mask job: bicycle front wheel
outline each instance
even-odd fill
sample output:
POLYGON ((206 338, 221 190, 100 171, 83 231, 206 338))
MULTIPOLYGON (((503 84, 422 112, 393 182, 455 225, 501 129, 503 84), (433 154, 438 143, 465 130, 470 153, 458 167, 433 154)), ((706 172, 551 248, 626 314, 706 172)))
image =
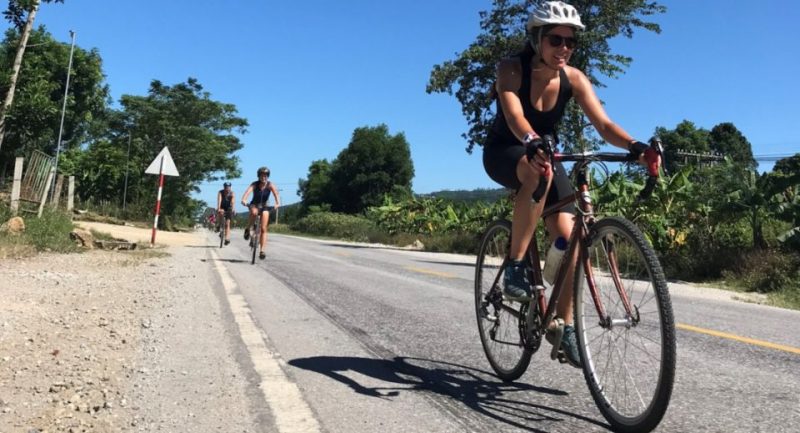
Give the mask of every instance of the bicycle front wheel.
POLYGON ((226 233, 226 224, 223 222, 222 226, 219 231, 220 243, 220 248, 223 248, 223 245, 226 233))
POLYGON ((475 303, 479 333, 484 351, 492 368, 503 381, 512 381, 518 379, 526 370, 530 362, 532 351, 525 345, 525 313, 527 309, 521 304, 504 300, 502 294, 502 281, 503 265, 507 257, 510 245, 511 225, 507 220, 493 222, 482 237, 476 263, 475 284, 475 303))
POLYGON ((260 221, 257 220, 256 223, 259 225, 254 225, 251 231, 251 243, 252 251, 251 264, 255 264, 256 254, 257 250, 259 246, 260 234, 260 221))
POLYGON ((575 319, 585 378, 591 393, 600 411, 616 431, 635 432, 649 432, 659 424, 669 404, 675 375, 676 349, 673 313, 665 277, 654 251, 634 224, 622 218, 612 217, 600 220, 591 227, 588 243, 588 260, 576 267, 575 288, 575 319))

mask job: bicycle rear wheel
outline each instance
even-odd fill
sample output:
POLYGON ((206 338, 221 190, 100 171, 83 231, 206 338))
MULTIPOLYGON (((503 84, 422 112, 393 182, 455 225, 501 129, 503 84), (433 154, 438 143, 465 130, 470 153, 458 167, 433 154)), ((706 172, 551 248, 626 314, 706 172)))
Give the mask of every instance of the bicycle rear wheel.
POLYGON ((533 352, 525 345, 525 316, 527 304, 514 303, 503 299, 502 292, 502 281, 503 265, 507 257, 510 245, 511 225, 507 220, 493 222, 482 237, 476 263, 475 284, 475 302, 478 327, 482 345, 488 360, 493 369, 502 380, 508 382, 518 379, 527 369, 533 352))
POLYGON ((673 313, 665 277, 654 251, 634 224, 622 218, 611 217, 600 220, 592 226, 588 246, 589 267, 577 266, 575 281, 575 319, 585 378, 591 393, 600 411, 616 431, 635 432, 649 432, 658 425, 666 411, 670 400, 675 375, 676 349, 673 313), (598 313, 590 286, 596 286, 596 294, 605 311, 605 318, 598 313), (625 308, 625 297, 629 300, 630 310, 625 308))

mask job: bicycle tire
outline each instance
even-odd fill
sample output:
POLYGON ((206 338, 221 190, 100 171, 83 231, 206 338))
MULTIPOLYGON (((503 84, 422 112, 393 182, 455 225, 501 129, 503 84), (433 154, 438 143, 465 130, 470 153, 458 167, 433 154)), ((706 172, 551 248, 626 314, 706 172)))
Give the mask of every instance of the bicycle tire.
POLYGON ((574 309, 578 342, 580 349, 584 375, 591 394, 600 411, 616 432, 650 432, 660 423, 668 407, 674 383, 676 363, 676 345, 673 313, 666 280, 661 266, 654 251, 641 232, 633 223, 621 217, 607 217, 592 225, 583 254, 588 254, 591 275, 606 314, 606 324, 597 312, 592 296, 585 262, 576 267, 574 309), (615 281, 621 283, 629 299, 633 314, 628 315, 615 281))
POLYGON ((223 220, 222 226, 221 226, 219 231, 220 243, 220 248, 223 248, 223 245, 225 237, 226 231, 226 227, 225 220, 223 220))
POLYGON ((477 324, 482 345, 489 363, 499 378, 506 382, 511 382, 521 377, 528 368, 533 352, 525 343, 525 312, 522 304, 516 303, 519 307, 515 308, 512 303, 503 299, 501 289, 503 269, 502 265, 508 255, 510 245, 511 223, 505 220, 499 220, 491 224, 482 237, 476 261, 475 280, 475 300, 477 324))
POLYGON ((260 236, 260 217, 256 219, 256 220, 252 228, 251 233, 251 243, 252 251, 251 264, 255 264, 256 257, 256 253, 259 246, 260 236))

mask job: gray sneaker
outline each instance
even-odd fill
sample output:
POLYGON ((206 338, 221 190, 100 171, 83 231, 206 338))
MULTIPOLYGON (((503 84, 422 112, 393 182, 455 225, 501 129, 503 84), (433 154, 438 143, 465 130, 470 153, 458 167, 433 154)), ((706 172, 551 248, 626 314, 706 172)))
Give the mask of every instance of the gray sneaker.
POLYGON ((529 283, 526 276, 524 262, 517 262, 511 261, 505 266, 504 279, 504 287, 503 292, 506 297, 512 300, 519 301, 525 301, 530 300, 531 295, 529 283))

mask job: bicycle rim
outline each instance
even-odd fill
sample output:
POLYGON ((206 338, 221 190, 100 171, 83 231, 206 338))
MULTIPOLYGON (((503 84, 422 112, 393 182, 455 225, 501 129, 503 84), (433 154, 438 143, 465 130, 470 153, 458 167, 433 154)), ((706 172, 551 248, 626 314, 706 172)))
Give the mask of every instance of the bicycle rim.
POLYGON ((675 370, 675 336, 673 315, 665 277, 654 252, 635 225, 621 218, 606 218, 594 224, 588 248, 591 275, 600 301, 605 309, 606 318, 600 317, 595 306, 584 267, 579 265, 575 282, 576 298, 575 307, 576 325, 586 381, 599 410, 617 431, 645 432, 654 429, 660 422, 668 406, 673 386, 675 370), (628 314, 617 286, 619 282, 630 301, 632 314, 628 314))
POLYGON ((521 304, 502 300, 502 265, 507 256, 510 243, 511 224, 507 221, 497 221, 491 225, 482 238, 476 264, 475 285, 475 298, 478 327, 482 345, 488 360, 496 374, 504 381, 512 381, 518 379, 526 370, 530 362, 532 351, 525 347, 523 336, 524 332, 524 317, 520 310, 521 304))
POLYGON ((251 260, 251 264, 255 263, 257 249, 258 249, 260 237, 259 229, 255 225, 251 234, 252 255, 251 260))

